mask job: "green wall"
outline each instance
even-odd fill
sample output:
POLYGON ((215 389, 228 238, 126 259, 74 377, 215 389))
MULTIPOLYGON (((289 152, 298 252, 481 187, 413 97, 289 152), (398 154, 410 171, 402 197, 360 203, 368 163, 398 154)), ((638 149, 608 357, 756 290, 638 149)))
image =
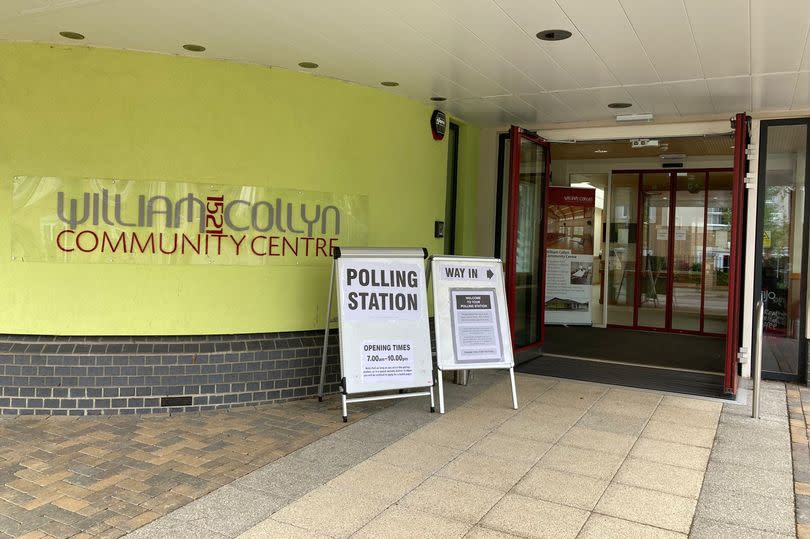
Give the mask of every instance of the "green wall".
MULTIPOLYGON (((430 107, 383 91, 288 71, 251 65, 101 49, 30 44, 0 44, 0 333, 98 335, 203 334, 317 329, 323 321, 329 266, 223 266, 45 263, 11 261, 10 252, 11 181, 17 175, 207 182, 365 194, 369 199, 369 245, 425 246, 433 253, 441 251, 443 240, 433 238, 433 221, 444 219, 447 145, 432 140, 429 129, 430 107)), ((478 130, 462 125, 459 197, 460 244, 465 254, 474 250, 478 130)))

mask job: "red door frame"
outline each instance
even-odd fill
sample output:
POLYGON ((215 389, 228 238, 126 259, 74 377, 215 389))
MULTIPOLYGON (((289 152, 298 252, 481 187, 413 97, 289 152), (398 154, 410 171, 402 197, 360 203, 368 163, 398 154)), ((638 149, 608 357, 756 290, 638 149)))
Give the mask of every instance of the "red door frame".
POLYGON ((521 142, 525 140, 543 147, 545 160, 542 186, 543 210, 541 215, 540 240, 540 255, 539 312, 540 340, 535 342, 515 348, 516 353, 542 346, 545 334, 544 313, 545 289, 545 225, 547 192, 550 181, 550 144, 544 139, 533 132, 528 132, 517 126, 511 125, 510 130, 510 156, 507 225, 506 274, 506 288, 512 341, 515 342, 516 261, 517 239, 517 227, 519 195, 521 142))
POLYGON ((732 193, 732 213, 731 224, 732 236, 729 265, 729 288, 727 334, 725 356, 724 392, 728 394, 736 394, 738 383, 738 373, 737 368, 738 362, 737 353, 739 345, 741 324, 740 320, 743 290, 741 290, 742 276, 742 262, 743 243, 745 239, 743 227, 743 213, 745 206, 745 177, 748 166, 746 151, 748 144, 750 117, 743 113, 735 114, 733 121, 735 136, 732 193))

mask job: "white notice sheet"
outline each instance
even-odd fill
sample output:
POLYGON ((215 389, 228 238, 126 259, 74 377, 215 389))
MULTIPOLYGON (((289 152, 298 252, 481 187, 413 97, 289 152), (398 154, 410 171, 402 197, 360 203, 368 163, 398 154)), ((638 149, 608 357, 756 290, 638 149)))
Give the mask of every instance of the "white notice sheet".
POLYGON ((362 383, 382 383, 395 381, 405 383, 413 382, 415 377, 414 370, 413 343, 399 340, 376 340, 363 342, 362 373, 362 383))
POLYGON ((495 289, 462 289, 452 288, 450 292, 453 341, 457 361, 461 363, 488 363, 504 361, 497 314, 497 301, 495 289))

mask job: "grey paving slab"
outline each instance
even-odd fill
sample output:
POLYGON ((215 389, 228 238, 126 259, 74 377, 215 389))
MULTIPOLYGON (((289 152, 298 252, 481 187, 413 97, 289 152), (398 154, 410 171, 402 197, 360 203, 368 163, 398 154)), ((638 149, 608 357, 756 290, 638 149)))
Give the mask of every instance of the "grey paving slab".
POLYGON ((218 533, 190 522, 183 521, 167 516, 158 520, 127 535, 131 539, 227 539, 229 536, 218 533))
POLYGON ((795 532, 795 519, 794 506, 792 500, 767 497, 751 493, 746 493, 742 495, 737 491, 732 491, 709 484, 704 484, 696 516, 719 522, 723 522, 752 529, 789 535, 795 532))
POLYGON ((724 522, 719 522, 700 516, 695 517, 690 534, 690 539, 783 539, 794 538, 796 534, 781 534, 768 532, 744 527, 724 522))
POLYGON ((710 460, 706 472, 704 483, 715 488, 736 492, 740 495, 744 496, 750 493, 766 497, 779 498, 789 501, 794 499, 793 484, 793 477, 791 473, 769 470, 714 460, 710 460))
POLYGON ((290 499, 273 497, 251 490, 234 488, 233 486, 225 486, 213 492, 207 496, 189 504, 173 512, 172 518, 228 536, 234 536, 239 534, 267 518, 278 508, 289 503, 290 499))
POLYGON ((788 449, 790 445, 790 433, 785 424, 775 424, 770 421, 756 420, 746 416, 742 421, 736 420, 732 421, 722 418, 717 428, 717 439, 723 441, 729 441, 751 450, 768 449, 788 449))
POLYGON ((360 442, 364 444, 381 447, 386 446, 408 434, 414 430, 410 425, 401 423, 397 421, 378 420, 370 418, 367 420, 361 421, 348 426, 338 431, 330 437, 335 440, 348 440, 352 443, 360 442))
POLYGON ((294 453, 294 457, 316 463, 324 463, 347 468, 355 465, 370 457, 384 448, 387 444, 383 442, 372 440, 356 440, 339 437, 335 434, 318 440, 299 450, 294 453))
POLYGON ((745 466, 785 473, 792 473, 792 459, 789 448, 782 451, 774 450, 768 450, 764 447, 753 442, 744 445, 734 442, 719 440, 713 448, 711 454, 713 460, 741 466, 745 466))
POLYGON ((232 487, 240 489, 248 489, 264 493, 272 497, 289 498, 296 498, 325 483, 343 472, 346 468, 294 458, 286 458, 251 473, 231 483, 232 487))

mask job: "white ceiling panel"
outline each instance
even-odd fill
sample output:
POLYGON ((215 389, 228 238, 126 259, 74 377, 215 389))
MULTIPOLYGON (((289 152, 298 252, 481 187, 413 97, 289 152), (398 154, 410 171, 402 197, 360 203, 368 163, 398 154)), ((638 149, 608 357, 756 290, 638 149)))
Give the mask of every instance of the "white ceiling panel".
POLYGON ((514 95, 509 96, 497 96, 483 99, 486 104, 492 104, 496 105, 510 114, 519 122, 526 123, 531 123, 541 121, 541 116, 536 108, 532 107, 526 100, 514 95))
POLYGON ((654 115, 667 116, 678 114, 678 110, 672 98, 664 85, 660 84, 633 86, 628 86, 624 88, 633 98, 634 102, 637 103, 642 112, 654 113, 654 115))
POLYGON ((470 122, 486 125, 609 119, 618 113, 651 112, 659 116, 680 116, 744 110, 769 111, 810 108, 810 41, 810 0, 413 0, 407 1, 343 0, 338 4, 321 0, 137 0, 0 0, 0 40, 78 44, 57 35, 63 29, 86 34, 83 46, 140 50, 200 58, 245 62, 300 71, 298 61, 316 61, 321 67, 306 73, 345 80, 426 102, 434 94, 449 98, 446 109, 470 122), (570 30, 572 38, 558 42, 539 41, 536 32, 551 29, 570 30), (181 50, 183 43, 200 43, 208 48, 203 54, 181 50), (608 109, 608 102, 632 102, 630 109, 608 109), (380 88, 383 79, 400 82, 397 88, 380 88))
POLYGON ((560 92, 554 93, 558 98, 576 113, 582 120, 610 119, 619 114, 628 114, 642 112, 641 108, 636 104, 634 99, 624 88, 618 87, 611 88, 599 88, 560 92), (630 103, 631 107, 620 109, 611 109, 607 105, 618 102, 623 103, 630 103))
POLYGON ((807 42, 807 33, 810 26, 810 1, 806 0, 751 0, 751 46, 752 72, 756 74, 793 71, 798 70, 802 62, 803 52, 807 42))
POLYGON ((679 1, 667 0, 620 0, 623 7, 634 29, 660 77, 664 80, 683 80, 700 78, 703 76, 689 21, 683 3, 679 1))
POLYGON ((745 76, 743 77, 737 77, 713 79, 708 79, 707 81, 712 100, 717 112, 735 113, 752 110, 751 81, 751 77, 745 76))
POLYGON ((590 120, 605 119, 613 116, 608 112, 610 109, 598 102, 591 93, 586 90, 575 90, 571 91, 555 92, 556 97, 566 105, 570 109, 574 111, 575 119, 582 120, 590 120))
MULTIPOLYGON (((512 64, 539 84, 541 89, 550 90, 578 88, 579 84, 569 73, 548 56, 538 44, 539 40, 529 36, 491 0, 436 0, 438 4, 476 36, 504 58, 509 58, 512 64)), ((407 3, 407 10, 413 9, 412 3, 407 3)))
POLYGON ((519 96, 537 110, 540 117, 544 122, 560 122, 571 121, 579 118, 576 112, 558 98, 557 94, 553 93, 542 93, 544 94, 524 95, 519 96))
POLYGON ((670 83, 666 83, 666 87, 673 100, 678 111, 681 115, 714 113, 715 111, 706 81, 702 79, 698 80, 670 83))
POLYGON ((453 19, 432 0, 410 0, 406 3, 387 3, 375 2, 380 5, 385 4, 396 17, 430 42, 434 43, 449 53, 493 80, 500 81, 500 85, 510 91, 515 93, 540 91, 544 89, 520 71, 504 57, 497 54, 474 34, 453 19))
POLYGON ((451 114, 466 121, 476 123, 483 125, 498 125, 513 124, 521 122, 518 118, 499 107, 496 103, 481 99, 476 99, 472 100, 467 100, 451 102, 449 101, 444 104, 442 108, 451 114))
MULTIPOLYGON (((618 81, 608 68, 582 36, 575 32, 568 40, 557 42, 545 42, 537 39, 536 34, 543 30, 572 28, 572 23, 554 1, 544 0, 529 2, 522 0, 495 0, 495 2, 512 21, 521 28, 524 33, 539 46, 577 81, 579 87, 593 87, 617 85, 618 81)), ((571 89, 576 87, 552 87, 547 84, 548 90, 571 89)), ((460 0, 452 0, 463 7, 467 3, 460 0)))
MULTIPOLYGON (((341 3, 341 16, 332 18, 324 31, 335 32, 339 30, 342 38, 352 41, 360 41, 363 51, 385 44, 409 56, 420 63, 423 68, 447 77, 478 95, 498 95, 510 92, 505 85, 507 81, 497 81, 488 77, 475 67, 465 62, 435 43, 426 39, 418 32, 385 9, 380 3, 373 0, 352 0, 341 3), (358 32, 358 28, 362 28, 363 32, 358 32)), ((295 3, 297 10, 310 12, 316 18, 323 19, 322 12, 312 9, 313 0, 295 3)))
POLYGON ((749 0, 684 0, 705 77, 720 77, 750 74, 749 7, 749 0))
POLYGON ((752 89, 753 111, 782 110, 788 110, 793 100, 797 79, 797 73, 784 73, 782 74, 756 75, 752 79, 752 89))
POLYGON ((559 4, 578 30, 587 40, 621 84, 639 84, 657 82, 659 78, 623 10, 617 0, 602 0, 595 2, 588 0, 559 0, 559 4))
POLYGON ((799 73, 791 108, 795 110, 806 109, 810 109, 810 72, 803 72, 799 73))

